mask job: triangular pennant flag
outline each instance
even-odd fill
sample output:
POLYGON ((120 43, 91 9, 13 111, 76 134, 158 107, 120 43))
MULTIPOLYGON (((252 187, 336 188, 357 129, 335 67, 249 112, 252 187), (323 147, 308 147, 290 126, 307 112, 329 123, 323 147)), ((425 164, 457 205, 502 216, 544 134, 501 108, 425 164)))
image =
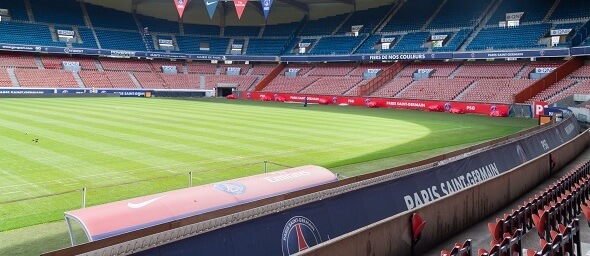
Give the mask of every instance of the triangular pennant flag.
POLYGON ((245 8, 246 4, 247 4, 248 0, 234 0, 234 4, 237 12, 238 18, 241 19, 241 17, 245 8))
POLYGON ((176 8, 178 12, 180 17, 182 18, 184 11, 190 0, 174 0, 176 7, 176 8))
POLYGON ((219 0, 204 0, 204 2, 206 6, 208 13, 211 19, 213 19, 213 15, 214 15, 216 9, 219 2, 219 0))
POLYGON ((262 0, 262 5, 265 18, 266 20, 268 17, 268 15, 270 11, 271 5, 272 7, 273 0, 262 0))

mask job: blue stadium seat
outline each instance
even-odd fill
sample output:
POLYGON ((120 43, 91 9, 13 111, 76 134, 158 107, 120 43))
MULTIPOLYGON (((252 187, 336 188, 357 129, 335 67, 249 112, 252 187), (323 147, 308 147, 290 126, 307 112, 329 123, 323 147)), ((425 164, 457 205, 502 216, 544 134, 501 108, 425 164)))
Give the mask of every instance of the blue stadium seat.
POLYGON ((260 30, 261 26, 226 26, 224 30, 224 36, 229 37, 239 36, 242 37, 258 37, 260 30))
POLYGON ((230 40, 229 38, 213 38, 203 37, 181 36, 176 36, 178 46, 181 51, 186 53, 209 54, 217 54, 221 55, 225 54, 230 40), (204 51, 200 50, 200 44, 201 42, 210 44, 210 51, 204 51))
POLYGON ((131 30, 139 30, 136 23, 131 13, 117 10, 100 6, 89 4, 85 4, 86 8, 92 24, 94 27, 103 28, 111 28, 131 30))
POLYGON ((313 46, 309 54, 320 55, 343 54, 351 54, 356 46, 358 46, 367 36, 366 34, 358 36, 344 36, 324 37, 320 38, 314 47, 313 46))
POLYGON ((443 1, 437 0, 412 0, 404 3, 403 5, 391 19, 383 28, 380 32, 390 32, 403 31, 420 30, 427 20, 431 17, 443 1))
POLYGON ((452 38, 442 47, 433 47, 432 50, 434 52, 452 52, 458 50, 458 49, 465 41, 468 37, 470 32, 471 32, 471 29, 462 29, 454 34, 454 35, 455 36, 451 35, 452 38))
POLYGON ((108 30, 95 29, 96 34, 103 49, 119 50, 142 51, 146 51, 146 45, 143 40, 141 34, 138 32, 116 31, 108 30))
POLYGON ((440 11, 427 27, 429 29, 452 28, 470 27, 475 25, 478 20, 482 15, 485 9, 491 2, 490 0, 464 1, 466 0, 448 0, 446 4, 442 7, 440 11))
POLYGON ((90 29, 86 28, 78 28, 78 33, 82 41, 82 43, 74 43, 73 46, 76 47, 85 48, 98 49, 98 47, 92 31, 90 29))
POLYGON ((582 18, 586 19, 590 18, 590 1, 584 0, 561 0, 561 1, 552 14, 550 20, 556 21, 559 20, 582 19, 582 18))
POLYGON ((521 22, 535 22, 542 21, 547 14, 553 3, 553 0, 510 0, 508 1, 503 1, 501 5, 497 9, 489 20, 487 24, 490 25, 498 25, 499 21, 504 21, 506 17, 506 13, 521 12, 526 12, 521 19, 521 22))
POLYGON ((482 29, 472 41, 467 48, 467 50, 489 50, 515 49, 538 48, 546 47, 546 45, 538 45, 538 40, 546 34, 550 27, 550 24, 535 24, 531 25, 525 25, 509 28, 493 27, 482 29))
POLYGON ((8 9, 10 12, 12 20, 21 21, 30 21, 29 18, 25 5, 24 1, 22 0, 0 0, 0 8, 3 9, 8 9))
POLYGON ((46 0, 29 0, 33 13, 36 22, 40 22, 58 24, 68 24, 82 26, 86 26, 84 20, 82 11, 80 7, 80 3, 76 1, 72 0, 52 0, 50 3, 46 0))
POLYGON ((286 43, 286 39, 263 39, 251 38, 249 41, 248 48, 246 54, 249 55, 266 55, 277 56, 281 54, 285 47, 286 43))
POLYGON ((344 14, 340 15, 332 16, 315 20, 309 20, 306 24, 302 31, 301 30, 300 36, 314 36, 331 35, 334 31, 344 20, 349 14, 344 14))
POLYGON ((65 43, 61 42, 54 42, 51 35, 49 27, 47 25, 27 23, 16 22, 2 21, 0 24, 0 43, 24 44, 29 45, 52 46, 65 46, 65 43))
POLYGON ((371 35, 357 50, 355 53, 360 54, 369 54, 376 53, 376 51, 373 47, 380 41, 381 37, 381 35, 371 35))
POLYGON ((184 34, 189 35, 193 35, 212 36, 220 36, 220 27, 218 26, 213 25, 209 25, 189 24, 185 23, 183 24, 184 30, 184 34))
POLYGON ((383 19, 392 7, 391 5, 387 5, 383 6, 354 12, 338 31, 337 34, 344 34, 350 31, 351 26, 360 25, 364 25, 363 29, 358 33, 372 33, 383 19))
POLYGON ((145 16, 144 15, 136 14, 142 28, 148 27, 148 31, 171 33, 179 34, 179 23, 175 21, 145 16))
POLYGON ((282 24, 270 25, 266 25, 266 26, 263 33, 263 37, 287 37, 291 36, 300 24, 300 22, 293 22, 291 23, 282 24))
POLYGON ((394 47, 387 50, 382 50, 382 52, 394 52, 401 53, 406 52, 410 53, 415 52, 425 52, 429 48, 421 46, 430 38, 430 32, 416 32, 414 33, 409 33, 403 36, 394 46, 394 47))

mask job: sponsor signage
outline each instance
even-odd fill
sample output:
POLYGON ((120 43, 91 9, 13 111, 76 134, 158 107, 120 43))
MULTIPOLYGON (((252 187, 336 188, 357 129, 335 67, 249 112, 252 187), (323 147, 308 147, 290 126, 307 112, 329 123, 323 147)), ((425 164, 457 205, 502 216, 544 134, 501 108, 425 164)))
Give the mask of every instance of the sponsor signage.
POLYGON ((553 29, 549 31, 551 36, 568 35, 572 32, 572 29, 553 29))
POLYGON ((66 36, 74 36, 75 34, 75 32, 70 30, 57 30, 57 34, 59 35, 66 36))
POLYGON ((505 15, 506 21, 519 21, 522 17, 524 14, 524 12, 515 12, 511 13, 506 13, 506 17, 505 15))
POLYGON ((537 118, 542 115, 543 115, 544 111, 544 109, 548 107, 548 103, 540 101, 535 101, 532 106, 533 110, 533 115, 536 119, 537 118))
POLYGON ((312 44, 310 43, 300 43, 298 44, 299 48, 306 48, 310 46, 312 44))
POLYGON ((448 36, 449 35, 431 35, 431 41, 444 41, 448 36))
POLYGON ((270 9, 273 3, 273 0, 262 0, 262 6, 265 19, 267 19, 270 11, 270 9))
POLYGON ((241 44, 232 44, 232 49, 242 49, 243 47, 243 45, 241 44))
POLYGON ((8 9, 0 9, 0 16, 10 16, 10 13, 8 9))
POLYGON ((428 74, 434 71, 434 69, 419 69, 415 72, 423 74, 428 74))
POLYGON ((382 43, 391 43, 395 41, 397 39, 394 37, 382 37, 381 40, 382 43))
POLYGON ((234 6, 235 6, 238 18, 239 19, 241 19, 241 17, 245 8, 246 4, 247 4, 248 0, 234 0, 234 6))
POLYGON ((351 32, 360 32, 363 28, 365 26, 361 25, 354 25, 352 26, 351 27, 351 32))
POLYGON ((241 68, 237 67, 229 67, 228 66, 227 71, 234 72, 240 72, 241 70, 241 68))
POLYGON ((374 74, 378 73, 383 69, 367 69, 366 72, 369 73, 374 74))
POLYGON ((80 63, 79 62, 67 61, 63 61, 62 64, 64 66, 80 66, 80 63))
POLYGON ((535 73, 547 74, 552 72, 556 69, 552 67, 537 67, 539 68, 535 68, 535 73))
POLYGON ((167 39, 158 39, 159 44, 173 45, 171 44, 173 44, 173 40, 167 39))
POLYGON ((217 7, 219 0, 204 0, 204 2, 206 6, 208 13, 211 19, 213 19, 213 16, 217 7))
POLYGON ((189 2, 191 0, 174 0, 175 6, 178 12, 180 18, 184 17, 183 16, 183 14, 186 8, 186 6, 189 2))

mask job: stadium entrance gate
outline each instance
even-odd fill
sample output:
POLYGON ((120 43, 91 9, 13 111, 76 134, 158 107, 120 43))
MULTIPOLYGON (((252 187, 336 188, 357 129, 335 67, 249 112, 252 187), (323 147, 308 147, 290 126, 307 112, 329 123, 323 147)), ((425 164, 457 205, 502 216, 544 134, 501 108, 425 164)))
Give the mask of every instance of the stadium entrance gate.
POLYGON ((219 97, 225 97, 229 95, 234 94, 234 92, 237 92, 238 84, 228 83, 218 83, 216 89, 216 96, 219 97))

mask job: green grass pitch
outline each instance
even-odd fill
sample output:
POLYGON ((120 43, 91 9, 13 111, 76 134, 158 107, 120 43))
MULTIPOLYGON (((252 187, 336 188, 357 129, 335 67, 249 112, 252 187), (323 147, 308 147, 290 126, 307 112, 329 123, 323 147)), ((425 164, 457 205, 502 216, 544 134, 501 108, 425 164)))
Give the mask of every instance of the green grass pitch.
MULTIPOLYGON (((62 220, 64 211, 81 207, 81 188, 88 187, 87 206, 170 190, 183 188, 188 185, 188 172, 193 172, 193 185, 202 184, 261 173, 262 166, 251 164, 268 161, 288 166, 312 164, 326 167, 346 177, 386 168, 396 164, 411 162, 439 153, 435 149, 451 149, 507 135, 535 125, 536 120, 424 112, 418 111, 311 105, 305 109, 301 104, 274 103, 246 101, 210 100, 176 100, 133 98, 70 98, 66 99, 0 99, 0 232, 45 223, 62 220)), ((277 170, 285 167, 273 166, 270 170, 277 170)))

